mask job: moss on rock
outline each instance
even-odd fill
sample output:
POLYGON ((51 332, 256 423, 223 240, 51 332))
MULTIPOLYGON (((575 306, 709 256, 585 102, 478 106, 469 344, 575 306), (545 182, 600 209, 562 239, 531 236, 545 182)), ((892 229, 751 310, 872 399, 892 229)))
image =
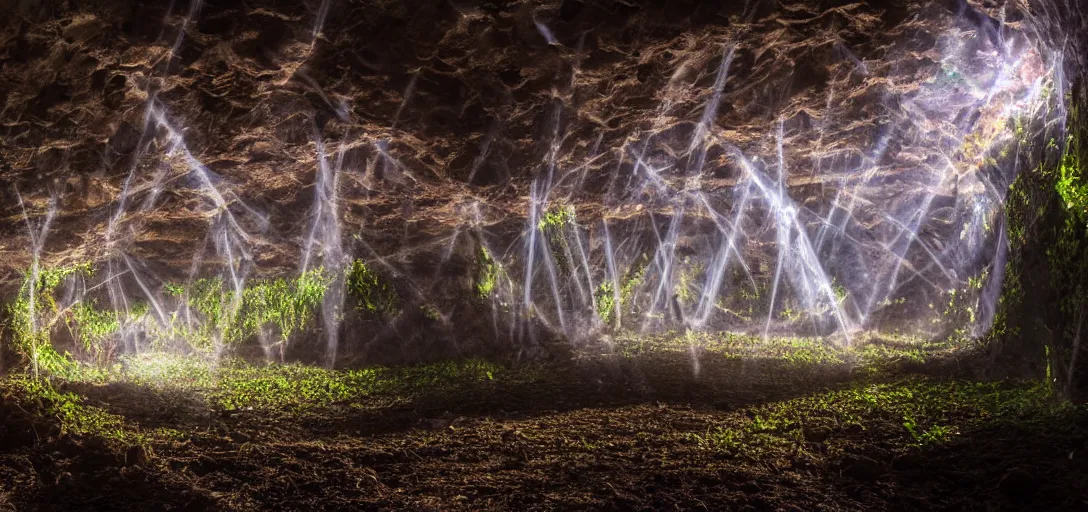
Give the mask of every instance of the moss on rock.
POLYGON ((1088 314, 1088 178, 1081 163, 1088 160, 1088 117, 1084 113, 1088 100, 1082 84, 1066 99, 1070 106, 1067 122, 1068 135, 1063 149, 1052 143, 1036 148, 1037 142, 1027 142, 1026 153, 1041 155, 1041 164, 1032 171, 1022 173, 1011 186, 1006 203, 1008 224, 1009 254, 1004 284, 991 336, 994 357, 1048 379, 1049 383, 1068 396, 1078 399, 1088 398, 1088 370, 1084 369, 1085 357, 1078 358, 1081 342, 1085 335, 1084 317, 1088 314))

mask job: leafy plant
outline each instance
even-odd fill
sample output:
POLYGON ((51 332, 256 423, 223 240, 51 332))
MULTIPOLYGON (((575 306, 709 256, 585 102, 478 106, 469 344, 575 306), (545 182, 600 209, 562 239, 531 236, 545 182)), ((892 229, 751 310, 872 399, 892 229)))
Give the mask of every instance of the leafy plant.
POLYGON ((909 416, 904 417, 903 425, 908 431, 916 443, 923 446, 943 442, 956 433, 956 430, 950 426, 946 426, 934 425, 927 429, 922 429, 913 418, 909 416))
POLYGON ((575 224, 575 210, 570 204, 565 206, 558 206, 548 209, 538 223, 538 228, 542 231, 546 233, 558 231, 567 226, 575 224))
POLYGON ((255 334, 265 327, 274 326, 283 338, 287 338, 294 333, 306 328, 314 318, 317 308, 321 305, 329 283, 323 268, 318 268, 305 272, 296 279, 290 282, 282 278, 258 282, 244 289, 241 308, 238 321, 237 334, 239 338, 255 334))
POLYGON ((69 266, 40 268, 36 274, 30 270, 26 271, 16 299, 6 305, 5 310, 8 318, 7 325, 12 333, 12 338, 17 351, 31 362, 35 372, 42 370, 59 373, 69 371, 73 363, 69 358, 56 352, 50 342, 50 332, 59 317, 58 307, 53 295, 56 288, 69 277, 77 275, 86 277, 94 273, 89 263, 78 263, 69 266))
POLYGON ((716 427, 712 429, 708 428, 704 435, 694 434, 689 434, 689 438, 694 441, 702 449, 713 451, 717 451, 736 452, 742 445, 744 441, 741 432, 731 429, 727 429, 720 427, 716 427))
POLYGON ((626 279, 621 287, 620 302, 622 306, 629 306, 634 296, 635 291, 644 279, 649 266, 648 257, 642 256, 642 264, 636 266, 626 279))
POLYGON ((1083 224, 1088 220, 1088 176, 1083 175, 1078 149, 1080 142, 1074 135, 1070 135, 1067 144, 1067 150, 1058 167, 1058 173, 1055 188, 1062 200, 1065 207, 1083 224))
POLYGON ((836 301, 840 306, 844 304, 849 294, 849 292, 842 284, 837 282, 837 279, 833 278, 832 281, 832 288, 836 301))
POLYGON ((631 308, 636 290, 644 278, 648 267, 647 259, 644 254, 638 264, 633 267, 622 281, 618 296, 611 281, 605 280, 600 283, 594 293, 597 306, 597 316, 604 323, 608 325, 614 325, 618 317, 622 315, 623 311, 631 308))
POLYGON ((477 294, 480 299, 486 299, 491 297, 494 292, 501 270, 499 264, 495 262, 487 248, 481 245, 478 249, 478 271, 475 285, 477 294))
POLYGON ((802 311, 793 309, 793 305, 790 300, 785 300, 783 309, 782 309, 779 314, 780 317, 790 322, 795 322, 799 321, 802 317, 803 313, 802 311))
POLYGON ((359 302, 358 309, 374 312, 387 313, 394 312, 398 306, 398 298, 395 292, 377 273, 361 260, 355 259, 348 270, 346 282, 348 293, 359 302))
POLYGON ((107 439, 127 442, 140 441, 140 437, 125 429, 123 418, 96 407, 85 405, 82 398, 74 393, 60 391, 50 380, 20 377, 8 380, 12 388, 4 398, 21 404, 24 409, 32 409, 42 416, 54 418, 58 423, 61 433, 85 435, 96 435, 107 439))
POLYGON ((697 287, 696 282, 699 275, 703 270, 702 263, 695 263, 686 266, 679 276, 675 291, 678 299, 682 302, 686 304, 692 303, 696 298, 697 287))
POLYGON ((98 360, 102 360, 105 352, 104 343, 108 338, 120 330, 121 324, 116 313, 108 310, 99 309, 93 300, 85 300, 72 308, 67 322, 70 329, 76 333, 76 337, 85 350, 93 352, 98 360))
POLYGON ((437 309, 437 308, 430 304, 427 304, 420 306, 420 310, 423 315, 427 318, 431 320, 438 320, 442 318, 441 313, 437 309))
POLYGON ((557 205, 547 210, 539 221, 537 226, 547 241, 547 246, 554 258, 556 268, 561 274, 569 275, 575 272, 574 265, 574 258, 568 238, 572 235, 577 228, 576 216, 574 207, 570 205, 561 206, 557 205))
POLYGON ((597 316, 604 324, 612 324, 616 305, 614 286, 611 281, 604 281, 598 286, 594 296, 597 306, 597 316))

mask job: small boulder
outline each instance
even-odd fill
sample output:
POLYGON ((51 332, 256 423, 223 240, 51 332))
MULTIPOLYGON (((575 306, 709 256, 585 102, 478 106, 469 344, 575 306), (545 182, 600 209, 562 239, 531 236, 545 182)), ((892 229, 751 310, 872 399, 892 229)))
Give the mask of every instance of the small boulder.
POLYGON ((80 43, 88 41, 92 39, 100 33, 105 28, 105 24, 95 16, 91 15, 81 15, 76 17, 63 29, 62 34, 67 41, 74 43, 80 43))

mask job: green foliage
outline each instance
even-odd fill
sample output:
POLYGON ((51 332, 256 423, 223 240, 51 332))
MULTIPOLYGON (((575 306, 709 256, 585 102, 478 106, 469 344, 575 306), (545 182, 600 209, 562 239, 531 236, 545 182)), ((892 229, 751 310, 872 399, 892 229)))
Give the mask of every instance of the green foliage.
POLYGON ((227 358, 214 363, 200 355, 180 356, 158 353, 146 353, 141 355, 127 356, 109 366, 98 368, 80 366, 65 375, 37 379, 21 372, 0 380, 0 399, 57 426, 62 434, 98 437, 128 445, 153 441, 178 442, 200 434, 201 428, 178 427, 187 431, 162 428, 148 429, 99 407, 92 406, 74 390, 118 384, 135 387, 161 399, 177 396, 195 397, 191 404, 207 404, 205 413, 214 415, 216 411, 254 410, 306 415, 330 406, 353 408, 385 407, 429 396, 467 396, 497 385, 519 385, 540 380, 541 376, 535 369, 524 367, 515 369, 480 360, 453 361, 398 368, 378 367, 341 371, 296 364, 253 365, 240 360, 227 358))
POLYGON ((483 360, 450 361, 398 368, 374 367, 350 370, 335 370, 298 364, 253 365, 237 359, 223 359, 214 366, 202 357, 153 354, 126 357, 122 362, 98 372, 81 372, 68 376, 71 381, 99 384, 121 382, 172 392, 183 392, 205 398, 213 406, 223 409, 277 409, 297 411, 356 402, 367 397, 379 395, 400 400, 413 396, 443 392, 458 393, 466 388, 493 382, 513 383, 537 378, 530 370, 522 369, 517 371, 483 360))
POLYGON ((903 425, 917 444, 923 446, 938 443, 945 442, 958 432, 953 427, 949 426, 933 425, 926 429, 921 429, 917 423, 910 415, 904 417, 903 425))
POLYGON ((758 459, 795 453, 803 439, 825 444, 831 452, 861 432, 876 432, 868 435, 886 436, 888 447, 906 449, 948 442, 967 429, 1002 421, 1030 422, 1034 418, 1071 407, 1049 400, 1049 392, 1042 386, 1029 382, 979 382, 922 378, 911 378, 892 382, 874 384, 861 382, 850 387, 784 401, 755 406, 732 414, 702 432, 686 434, 699 448, 721 455, 758 459))
POLYGON ((1082 122, 1079 118, 1079 111, 1076 107, 1070 111, 1070 125, 1074 131, 1069 135, 1064 156, 1058 165, 1055 189, 1061 198, 1064 206, 1069 212, 1073 221, 1088 229, 1088 176, 1084 173, 1082 160, 1085 156, 1085 151, 1088 147, 1081 146, 1088 143, 1088 120, 1082 122))
POLYGON ((968 289, 973 290, 981 290, 987 279, 989 273, 988 270, 984 270, 980 275, 974 276, 968 278, 968 289))
POLYGON ((476 383, 500 380, 507 382, 513 382, 520 378, 534 378, 531 374, 525 373, 518 375, 514 374, 509 369, 492 362, 480 359, 472 359, 461 361, 445 361, 422 365, 410 366, 389 370, 384 386, 386 390, 395 389, 398 394, 411 394, 428 393, 443 389, 454 391, 476 383))
POLYGON ((799 321, 802 317, 804 311, 793 309, 792 301, 787 299, 783 301, 783 307, 779 314, 780 318, 784 319, 792 323, 799 321))
POLYGON ((632 268, 621 282, 619 294, 615 293, 614 284, 607 280, 601 282, 594 292, 597 308, 597 316, 605 325, 614 325, 618 316, 622 316, 623 310, 630 310, 633 305, 634 294, 644 278, 648 268, 647 259, 644 254, 639 263, 632 268))
POLYGON ((163 289, 166 295, 171 296, 181 297, 185 294, 185 290, 184 286, 176 283, 163 283, 163 289))
POLYGON ((630 273, 621 286, 620 300, 621 306, 630 307, 635 291, 644 279, 649 266, 648 257, 642 256, 642 264, 634 266, 634 271, 630 273))
POLYGON ((848 290, 841 284, 837 282, 837 279, 833 278, 832 281, 832 290, 834 294, 837 304, 841 307, 845 302, 849 294, 848 290))
POLYGON ((285 365, 263 369, 245 366, 231 367, 220 373, 207 392, 212 401, 225 409, 284 407, 293 408, 325 406, 363 396, 375 391, 379 383, 380 370, 370 369, 336 372, 320 368, 298 365, 285 365))
POLYGON ((40 269, 38 273, 38 293, 41 294, 51 301, 52 299, 52 292, 67 278, 74 275, 81 275, 85 277, 89 277, 93 275, 93 270, 89 261, 68 266, 45 268, 40 269))
POLYGON ((329 282, 323 269, 319 268, 308 271, 291 281, 280 278, 272 280, 259 281, 244 289, 241 309, 238 316, 240 337, 256 334, 261 329, 273 325, 284 339, 305 328, 313 321, 316 311, 323 301, 329 282))
MULTIPOLYGON (((176 314, 166 320, 167 325, 148 325, 148 334, 152 342, 181 338, 194 348, 208 351, 218 342, 230 345, 249 339, 263 330, 272 329, 284 338, 305 329, 313 322, 330 282, 323 269, 313 269, 293 279, 280 278, 250 281, 237 298, 237 292, 218 277, 197 280, 189 287, 168 283, 164 285, 165 294, 186 302, 196 322, 181 322, 176 314)), ((50 336, 54 325, 61 319, 78 343, 102 363, 112 354, 113 344, 122 327, 142 320, 148 313, 148 304, 136 303, 123 313, 100 308, 94 297, 87 297, 63 311, 58 311, 53 295, 54 289, 67 278, 74 275, 90 276, 92 272, 89 263, 68 267, 43 269, 39 274, 35 291, 35 311, 32 319, 30 312, 30 276, 25 277, 20 295, 5 307, 9 319, 8 325, 17 350, 42 369, 55 375, 66 375, 78 370, 74 362, 53 349, 50 336)))
POLYGON ((210 349, 216 340, 228 345, 235 344, 255 336, 264 329, 274 329, 284 339, 308 327, 315 317, 317 309, 321 306, 330 281, 323 269, 317 268, 306 272, 292 280, 281 278, 251 281, 242 291, 240 300, 235 299, 236 291, 227 285, 220 277, 200 279, 193 283, 187 294, 179 294, 188 297, 188 306, 200 315, 200 322, 192 331, 175 320, 175 328, 197 348, 210 349))
POLYGON ((678 278, 678 282, 675 291, 678 299, 685 304, 691 304, 696 298, 697 285, 696 281, 698 277, 703 271, 703 267, 701 263, 693 263, 685 266, 678 278))
POLYGON ((1050 346, 1044 346, 1045 352, 1045 358, 1046 362, 1044 380, 1044 385, 1049 387, 1053 381, 1053 374, 1051 362, 1050 346))
POLYGON ((744 274, 735 268, 733 279, 735 284, 734 288, 739 298, 745 301, 754 302, 759 300, 767 290, 766 285, 760 286, 759 284, 750 282, 744 278, 744 274))
POLYGON ((423 315, 427 318, 431 320, 439 320, 442 318, 441 314, 436 307, 430 304, 420 305, 420 310, 423 315))
POLYGON ((41 416, 54 419, 58 424, 62 434, 89 435, 101 436, 107 439, 128 442, 139 441, 141 437, 123 429, 124 421, 122 417, 110 413, 101 408, 85 405, 82 398, 71 392, 62 392, 49 380, 21 376, 8 379, 5 384, 4 400, 16 403, 25 410, 33 411, 41 416))
POLYGON ((358 301, 357 309, 380 313, 391 313, 397 311, 399 299, 394 289, 363 261, 356 258, 352 263, 348 270, 346 282, 348 294, 358 301))
MULTIPOLYGON (((1057 172, 1055 187, 1067 214, 1064 225, 1059 228, 1057 242, 1049 246, 1046 252, 1051 267, 1054 271, 1053 286, 1060 298, 1059 308, 1068 320, 1064 332, 1060 333, 1066 343, 1062 343, 1062 359, 1069 360, 1078 338, 1085 335, 1080 331, 1085 313, 1088 309, 1088 175, 1084 173, 1083 165, 1088 159, 1088 120, 1081 117, 1079 108, 1073 107, 1070 112, 1069 124, 1071 133, 1057 172)), ((1077 370, 1068 368, 1069 373, 1077 370)))
POLYGON ((958 349, 958 345, 944 341, 938 342, 904 336, 885 335, 861 336, 844 345, 829 342, 826 338, 812 337, 774 337, 768 338, 730 333, 690 332, 682 335, 666 334, 658 336, 636 335, 621 335, 615 338, 616 350, 628 358, 651 353, 679 352, 688 353, 693 345, 724 359, 743 359, 757 353, 762 360, 785 363, 793 374, 824 372, 829 366, 837 366, 863 375, 884 374, 906 363, 919 364, 931 359, 943 357, 958 349))
POLYGON ((574 225, 576 221, 574 207, 570 205, 564 206, 556 206, 548 209, 538 223, 538 228, 545 233, 553 233, 561 230, 565 227, 574 225))
POLYGON ((557 205, 548 209, 538 223, 538 227, 547 242, 547 246, 553 256, 556 267, 560 274, 574 278, 574 258, 568 238, 577 228, 575 209, 570 205, 561 206, 557 205))
POLYGON ((1005 211, 1010 254, 1005 270, 1001 294, 998 300, 992 327, 988 337, 991 342, 1020 339, 1020 311, 1023 305, 1024 290, 1021 275, 1021 266, 1030 236, 1028 228, 1035 223, 1037 212, 1036 203, 1043 202, 1030 193, 1040 173, 1034 172, 1020 174, 1010 186, 1006 199, 1005 211))
POLYGON ((718 427, 708 428, 703 435, 693 433, 688 435, 688 438, 696 443, 701 449, 718 452, 723 452, 733 454, 737 453, 744 443, 743 431, 718 427))
POLYGON ((1062 198, 1066 207, 1074 215, 1082 220, 1088 217, 1088 180, 1082 180, 1079 168, 1067 162, 1061 166, 1059 179, 1056 185, 1056 190, 1062 198))
POLYGON ((112 336, 119 332, 123 325, 133 323, 146 316, 150 307, 145 303, 132 303, 127 314, 99 308, 95 299, 87 298, 69 308, 70 314, 66 319, 67 325, 84 349, 94 354, 101 360, 109 348, 105 346, 112 336))
POLYGON ((189 307, 200 314, 200 321, 194 332, 189 333, 190 344, 203 349, 210 349, 218 334, 228 331, 229 320, 224 306, 233 302, 233 290, 226 289, 220 277, 200 279, 193 283, 187 294, 189 307))
MULTIPOLYGON (((990 337, 991 342, 1017 344, 1029 339, 1045 342, 1039 353, 1045 352, 1045 378, 1052 384, 1056 378, 1060 388, 1075 393, 1074 375, 1085 370, 1071 367, 1078 337, 1084 336, 1077 330, 1088 307, 1088 179, 1082 167, 1088 156, 1088 120, 1081 114, 1087 100, 1082 95, 1069 110, 1064 148, 1059 148, 1055 138, 1040 152, 1035 141, 1025 140, 1023 154, 1027 156, 1042 154, 1044 159, 1035 170, 1021 173, 1010 188, 1006 202, 1010 251, 1003 287, 990 337), (1041 304, 1045 297, 1054 297, 1056 304, 1041 304)), ((1038 368, 1041 378, 1044 368, 1038 368)))
POLYGON ((54 295, 55 289, 69 277, 78 275, 86 277, 92 275, 92 269, 89 263, 78 263, 70 266, 40 268, 35 277, 31 270, 26 271, 17 297, 4 307, 7 318, 7 327, 11 334, 15 350, 32 363, 35 371, 44 370, 48 372, 68 372, 73 364, 69 358, 56 352, 50 344, 50 330, 60 316, 54 295))
POLYGON ((696 443, 699 448, 729 457, 741 456, 750 459, 758 459, 770 452, 785 450, 800 437, 800 422, 796 419, 784 414, 776 413, 765 415, 750 411, 754 416, 737 420, 731 428, 720 426, 709 427, 703 435, 689 433, 688 438, 696 443))
POLYGON ((501 270, 499 264, 495 262, 487 248, 481 245, 478 249, 477 256, 478 271, 476 278, 476 295, 481 299, 487 299, 491 297, 494 292, 501 270))
POLYGON ((103 350, 103 342, 121 329, 121 324, 116 313, 98 308, 93 300, 86 300, 72 307, 72 314, 68 321, 69 328, 73 330, 84 349, 95 353, 97 357, 101 357, 103 350))
POLYGON ((595 291, 595 299, 597 307, 597 315, 600 320, 607 325, 612 324, 616 305, 616 298, 613 284, 609 281, 604 281, 599 285, 595 291))

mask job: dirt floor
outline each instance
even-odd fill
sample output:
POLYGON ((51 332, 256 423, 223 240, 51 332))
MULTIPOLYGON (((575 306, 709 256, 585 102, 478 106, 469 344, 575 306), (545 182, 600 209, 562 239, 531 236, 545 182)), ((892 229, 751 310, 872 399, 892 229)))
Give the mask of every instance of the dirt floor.
POLYGON ((1055 399, 1044 382, 974 379, 968 355, 933 355, 940 347, 891 351, 878 339, 861 350, 818 352, 788 344, 772 356, 740 356, 739 351, 713 346, 692 351, 678 346, 624 345, 609 354, 584 354, 551 363, 515 364, 470 360, 409 367, 331 371, 295 365, 254 366, 233 361, 214 369, 180 358, 136 358, 107 372, 54 379, 49 387, 13 375, 2 381, 4 401, 0 408, 0 510, 599 510, 1088 510, 1088 410, 1055 399))

